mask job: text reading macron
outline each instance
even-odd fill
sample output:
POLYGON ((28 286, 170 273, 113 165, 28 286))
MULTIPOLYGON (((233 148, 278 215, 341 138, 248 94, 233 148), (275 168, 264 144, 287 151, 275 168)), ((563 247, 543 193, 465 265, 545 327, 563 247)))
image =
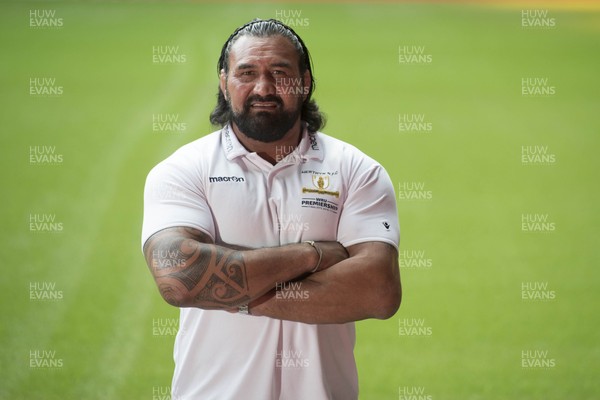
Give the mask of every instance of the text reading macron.
POLYGON ((210 183, 223 182, 243 182, 246 180, 242 177, 232 176, 220 176, 218 177, 209 177, 209 181, 210 183))

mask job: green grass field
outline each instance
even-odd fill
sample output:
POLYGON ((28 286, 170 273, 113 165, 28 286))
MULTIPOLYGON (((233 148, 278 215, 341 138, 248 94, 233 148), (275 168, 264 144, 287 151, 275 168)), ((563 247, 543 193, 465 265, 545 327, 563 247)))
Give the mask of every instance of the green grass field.
POLYGON ((600 399, 599 282, 600 253, 598 249, 600 145, 600 11, 548 7, 505 7, 426 4, 309 4, 232 4, 77 2, 14 2, 0 4, 1 162, 3 194, 0 299, 0 399, 154 399, 163 398, 172 378, 172 328, 179 313, 160 299, 140 252, 143 183, 148 170, 178 147, 212 131, 208 119, 217 90, 216 63, 221 45, 234 28, 257 16, 293 15, 293 25, 312 51, 317 82, 316 100, 329 117, 325 132, 354 144, 386 166, 396 187, 402 231, 403 304, 397 315, 386 321, 358 322, 357 358, 362 399, 600 399), (153 63, 153 48, 169 45, 179 62, 153 63), (524 9, 546 10, 530 18, 551 28, 521 26, 524 9), (181 123, 171 130, 155 129, 153 118, 160 114, 181 123), (407 62, 418 48, 418 62, 407 62))

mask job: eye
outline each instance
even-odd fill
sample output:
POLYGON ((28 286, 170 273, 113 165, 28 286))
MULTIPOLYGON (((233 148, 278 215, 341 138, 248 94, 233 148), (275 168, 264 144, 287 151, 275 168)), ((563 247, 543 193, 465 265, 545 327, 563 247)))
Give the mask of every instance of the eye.
POLYGON ((251 70, 241 70, 237 75, 238 79, 243 82, 247 82, 252 81, 255 77, 255 71, 251 70))

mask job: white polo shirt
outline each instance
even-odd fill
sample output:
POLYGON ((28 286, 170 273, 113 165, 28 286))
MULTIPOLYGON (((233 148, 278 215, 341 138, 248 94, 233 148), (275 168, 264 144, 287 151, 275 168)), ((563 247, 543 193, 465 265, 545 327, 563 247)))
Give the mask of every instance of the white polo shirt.
MULTIPOLYGON (((149 172, 145 188, 142 244, 153 234, 162 229, 178 226, 192 227, 207 233, 217 244, 226 243, 255 248, 277 246, 309 240, 339 242, 346 247, 366 241, 382 241, 398 247, 399 229, 393 184, 383 167, 351 145, 321 133, 310 133, 304 129, 300 144, 290 155, 282 156, 291 149, 280 149, 281 158, 275 166, 243 147, 229 126, 184 146, 149 172)), ((354 399, 358 398, 358 382, 353 350, 355 342, 355 323, 316 325, 193 308, 181 308, 180 325, 174 348, 175 369, 172 386, 172 400, 213 399, 287 400, 354 399)), ((297 301, 305 294, 300 292, 297 301)))

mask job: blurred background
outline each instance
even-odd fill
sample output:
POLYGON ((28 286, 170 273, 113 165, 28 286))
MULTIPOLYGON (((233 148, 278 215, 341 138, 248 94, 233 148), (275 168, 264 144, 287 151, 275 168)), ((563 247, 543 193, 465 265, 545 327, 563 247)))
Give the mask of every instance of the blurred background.
POLYGON ((1 2, 0 6, 0 85, 2 196, 1 262, 5 272, 0 282, 0 399, 168 399, 173 368, 172 349, 179 313, 161 299, 141 254, 142 191, 147 171, 179 147, 215 130, 207 121, 217 96, 216 64, 222 44, 236 27, 256 17, 281 19, 297 31, 312 53, 317 88, 314 96, 329 120, 324 132, 353 144, 383 164, 395 184, 402 232, 400 260, 404 291, 402 308, 391 320, 357 322, 356 356, 359 370, 361 399, 598 399, 600 254, 598 250, 600 143, 600 8, 596 2, 558 2, 461 4, 457 3, 310 3, 92 2, 1 2))

